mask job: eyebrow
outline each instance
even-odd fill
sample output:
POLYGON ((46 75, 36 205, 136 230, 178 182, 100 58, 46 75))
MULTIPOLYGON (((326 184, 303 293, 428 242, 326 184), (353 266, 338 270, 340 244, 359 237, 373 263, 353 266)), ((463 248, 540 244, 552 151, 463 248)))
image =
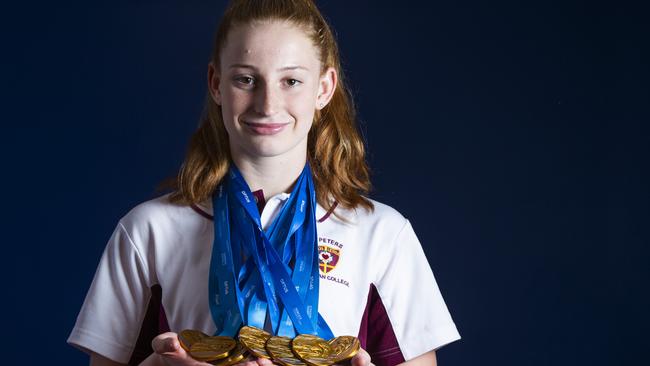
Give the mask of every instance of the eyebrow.
MULTIPOLYGON (((310 70, 305 67, 296 65, 295 66, 291 65, 293 66, 286 66, 279 69, 277 70, 280 71, 284 71, 300 69, 307 71, 309 71, 310 70)), ((233 64, 228 67, 230 68, 246 68, 255 70, 256 69, 254 66, 246 64, 233 64)))

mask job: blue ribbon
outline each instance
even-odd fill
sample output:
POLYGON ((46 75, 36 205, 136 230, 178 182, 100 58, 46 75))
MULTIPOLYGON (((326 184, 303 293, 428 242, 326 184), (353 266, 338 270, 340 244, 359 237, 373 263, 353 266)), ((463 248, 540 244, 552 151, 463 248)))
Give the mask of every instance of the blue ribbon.
POLYGON ((316 206, 316 197, 310 169, 307 163, 297 181, 290 196, 278 215, 265 232, 262 228, 260 216, 249 187, 235 166, 231 163, 231 170, 213 195, 215 235, 212 253, 209 283, 209 300, 211 313, 217 327, 216 334, 234 336, 242 324, 264 328, 267 314, 274 334, 291 337, 297 334, 315 334, 327 340, 333 337, 331 330, 318 311, 319 282, 315 210, 316 206), (244 256, 248 259, 242 262, 244 256))

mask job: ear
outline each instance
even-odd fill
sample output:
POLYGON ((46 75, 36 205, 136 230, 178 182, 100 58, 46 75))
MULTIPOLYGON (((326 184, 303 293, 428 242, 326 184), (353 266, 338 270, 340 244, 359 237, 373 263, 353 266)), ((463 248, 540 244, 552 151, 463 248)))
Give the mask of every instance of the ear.
POLYGON ((316 102, 316 109, 321 110, 329 103, 336 89, 338 81, 338 75, 336 69, 333 67, 329 67, 321 76, 319 80, 319 90, 316 102))
POLYGON ((219 71, 216 65, 212 61, 208 65, 207 82, 208 80, 208 90, 213 100, 217 105, 221 105, 221 93, 219 88, 220 80, 220 76, 219 71))

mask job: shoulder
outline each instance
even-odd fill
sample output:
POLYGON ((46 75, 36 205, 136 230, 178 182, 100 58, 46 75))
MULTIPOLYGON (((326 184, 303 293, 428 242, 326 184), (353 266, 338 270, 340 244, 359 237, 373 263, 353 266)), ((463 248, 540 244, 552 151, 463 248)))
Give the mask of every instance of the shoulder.
POLYGON ((178 236, 182 233, 190 233, 197 230, 202 231, 208 221, 190 206, 186 205, 180 205, 170 202, 169 195, 165 195, 143 202, 137 205, 121 218, 118 225, 118 229, 124 230, 132 239, 135 244, 139 246, 146 246, 154 241, 161 241, 174 238, 178 236))
POLYGON ((384 231, 398 231, 406 225, 408 221, 398 210, 384 203, 368 198, 369 201, 373 204, 374 208, 370 210, 362 207, 352 208, 337 208, 335 212, 341 219, 334 219, 343 225, 345 221, 349 225, 369 228, 380 228, 384 231))
POLYGON ((372 212, 363 210, 359 210, 365 213, 369 219, 381 220, 394 221, 398 221, 403 223, 406 218, 396 209, 384 203, 368 198, 372 202, 374 206, 374 210, 372 212))
POLYGON ((179 221, 195 219, 197 215, 192 214, 193 210, 190 206, 171 203, 169 199, 169 193, 141 203, 132 208, 128 213, 121 218, 120 223, 128 227, 137 227, 162 224, 169 223, 173 221, 179 221))
POLYGON ((395 250, 400 237, 404 232, 412 230, 408 220, 396 209, 386 204, 371 199, 375 209, 369 210, 361 207, 353 208, 336 208, 335 213, 325 222, 318 234, 330 237, 337 238, 341 241, 352 243, 364 253, 368 255, 380 252, 385 254, 395 250))

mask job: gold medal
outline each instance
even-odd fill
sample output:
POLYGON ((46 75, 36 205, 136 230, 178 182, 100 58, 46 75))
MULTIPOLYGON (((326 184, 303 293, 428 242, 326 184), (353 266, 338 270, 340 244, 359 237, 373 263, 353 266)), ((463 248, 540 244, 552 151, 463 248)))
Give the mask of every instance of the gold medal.
POLYGON ((211 337, 207 337, 196 343, 192 344, 189 353, 194 359, 208 362, 223 359, 229 356, 231 351, 236 347, 237 343, 235 340, 229 337, 221 336, 213 336, 211 337))
POLYGON ((308 334, 300 334, 292 340, 291 346, 294 353, 297 356, 308 364, 314 366, 326 366, 330 365, 329 359, 332 352, 332 350, 328 342, 324 341, 322 338, 308 334))
POLYGON ((325 366, 340 363, 350 359, 356 355, 361 347, 359 341, 356 337, 348 336, 341 336, 328 341, 313 335, 305 334, 296 336, 291 344, 294 353, 302 360, 306 363, 312 366, 325 366))
POLYGON ((306 364, 301 360, 294 355, 291 348, 291 338, 278 336, 273 336, 267 340, 266 345, 266 349, 268 353, 271 357, 273 361, 280 364, 284 366, 305 366, 306 364))
POLYGON ((210 337, 202 332, 195 330, 187 329, 178 333, 178 339, 181 346, 186 352, 190 351, 192 345, 199 342, 205 338, 210 337))
POLYGON ((271 334, 261 329, 254 327, 249 326, 245 326, 240 329, 239 334, 239 341, 250 353, 256 357, 261 358, 265 358, 270 359, 271 357, 267 352, 265 346, 267 341, 271 336, 271 334))
POLYGON ((224 359, 219 360, 210 362, 212 364, 218 366, 230 366, 238 363, 242 361, 247 355, 247 349, 238 341, 236 347, 230 352, 229 356, 224 359))
POLYGON ((360 344, 359 340, 355 337, 351 336, 339 336, 328 342, 332 348, 332 363, 336 364, 350 359, 354 357, 358 352, 360 348, 360 344))

